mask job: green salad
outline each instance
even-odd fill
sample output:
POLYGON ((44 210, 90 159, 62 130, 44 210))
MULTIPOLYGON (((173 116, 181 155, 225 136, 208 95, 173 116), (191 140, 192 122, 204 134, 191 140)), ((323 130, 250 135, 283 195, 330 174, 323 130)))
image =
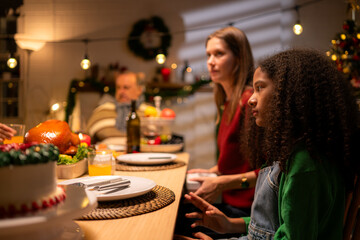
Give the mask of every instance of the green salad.
POLYGON ((91 150, 86 143, 82 143, 78 146, 77 153, 73 157, 69 155, 64 154, 60 154, 57 163, 59 165, 67 165, 76 163, 85 158, 86 158, 87 155, 90 150, 91 152, 91 150))

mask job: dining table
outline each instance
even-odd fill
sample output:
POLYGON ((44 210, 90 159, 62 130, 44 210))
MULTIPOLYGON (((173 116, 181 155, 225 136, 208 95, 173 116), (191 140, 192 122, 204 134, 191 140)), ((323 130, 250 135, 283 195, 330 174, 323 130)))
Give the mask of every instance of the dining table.
POLYGON ((129 171, 123 170, 114 172, 114 175, 125 176, 131 176, 145 178, 153 180, 158 185, 170 189, 175 195, 175 200, 168 205, 154 211, 132 216, 115 219, 87 220, 75 220, 75 222, 80 228, 84 235, 84 239, 89 240, 117 240, 115 239, 130 240, 144 239, 165 240, 172 239, 178 210, 184 184, 189 158, 189 154, 185 152, 176 153, 177 161, 185 162, 182 166, 170 169, 149 171, 129 171))

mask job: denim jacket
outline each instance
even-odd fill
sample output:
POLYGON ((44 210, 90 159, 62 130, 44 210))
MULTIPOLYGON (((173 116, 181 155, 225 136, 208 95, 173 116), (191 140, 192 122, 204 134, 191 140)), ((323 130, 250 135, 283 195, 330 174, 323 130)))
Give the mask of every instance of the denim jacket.
POLYGON ((276 162, 273 166, 267 167, 261 170, 257 180, 254 199, 251 210, 251 218, 248 229, 248 236, 240 237, 239 240, 268 240, 273 239, 276 231, 279 227, 278 204, 278 197, 280 177, 280 167, 276 162))

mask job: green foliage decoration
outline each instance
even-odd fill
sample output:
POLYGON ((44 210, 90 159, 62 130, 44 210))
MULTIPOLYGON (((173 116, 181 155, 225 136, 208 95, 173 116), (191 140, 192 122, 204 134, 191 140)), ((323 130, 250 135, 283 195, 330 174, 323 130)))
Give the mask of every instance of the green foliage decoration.
POLYGON ((360 97, 360 27, 356 25, 355 20, 346 20, 343 25, 343 32, 337 33, 331 43, 332 43, 330 50, 327 53, 330 58, 334 61, 339 71, 343 72, 354 88, 357 96, 360 97))
POLYGON ((76 100, 76 94, 80 91, 93 91, 98 92, 101 94, 107 93, 113 95, 114 95, 115 91, 115 86, 113 85, 108 85, 102 82, 101 82, 94 78, 85 78, 84 80, 74 79, 71 81, 68 92, 67 99, 67 103, 65 111, 65 121, 69 123, 69 118, 71 115, 74 109, 76 100))

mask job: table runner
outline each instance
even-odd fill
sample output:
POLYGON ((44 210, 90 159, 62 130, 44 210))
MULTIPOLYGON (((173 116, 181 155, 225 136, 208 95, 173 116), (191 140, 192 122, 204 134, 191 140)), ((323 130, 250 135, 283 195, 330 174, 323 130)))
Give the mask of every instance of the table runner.
POLYGON ((104 202, 99 202, 98 207, 89 213, 81 217, 79 220, 93 220, 116 219, 123 218, 142 214, 154 211, 162 208, 172 203, 175 199, 175 195, 173 191, 165 187, 157 185, 149 192, 141 196, 136 197, 132 198, 114 201, 104 202))
POLYGON ((164 170, 176 168, 186 165, 186 163, 182 161, 176 160, 175 161, 168 163, 160 165, 133 165, 120 162, 117 162, 116 165, 116 170, 119 171, 151 171, 164 170))

